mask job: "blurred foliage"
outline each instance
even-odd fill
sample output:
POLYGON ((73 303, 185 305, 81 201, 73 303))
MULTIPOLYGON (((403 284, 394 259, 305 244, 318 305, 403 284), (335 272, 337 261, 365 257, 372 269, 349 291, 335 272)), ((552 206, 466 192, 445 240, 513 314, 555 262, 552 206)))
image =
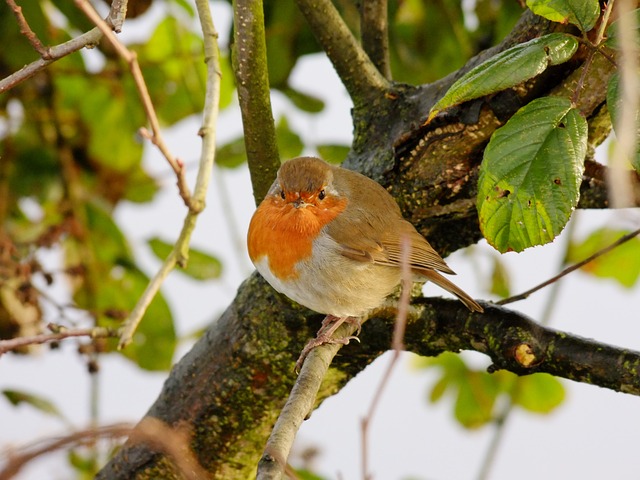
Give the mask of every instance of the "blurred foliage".
MULTIPOLYGON (((183 268, 177 270, 197 280, 209 280, 219 278, 222 272, 222 264, 219 259, 197 249, 190 248, 188 254, 188 264, 183 268)), ((153 238, 147 241, 154 254, 161 260, 165 260, 174 248, 174 244, 162 240, 158 238, 153 238)))
POLYGON ((38 395, 21 391, 9 389, 5 389, 0 391, 0 392, 12 405, 17 406, 22 404, 31 406, 41 412, 58 418, 66 422, 64 415, 60 411, 52 402, 38 395))
MULTIPOLYGON (((637 282, 640 275, 640 238, 635 237, 585 265, 581 269, 582 271, 598 277, 613 279, 626 288, 632 288, 637 282)), ((572 242, 567 255, 567 262, 576 263, 582 261, 613 243, 630 232, 603 227, 593 232, 581 242, 572 242)))
POLYGON ((415 361, 417 368, 438 368, 440 376, 429 392, 429 400, 434 403, 442 399, 448 393, 453 396, 455 419, 466 428, 478 428, 498 419, 500 412, 498 406, 501 397, 507 397, 512 405, 534 413, 549 413, 563 402, 565 394, 564 389, 559 379, 547 374, 536 374, 520 377, 510 372, 502 370, 492 373, 472 368, 458 355, 451 353, 444 353, 435 358, 419 357, 415 361))

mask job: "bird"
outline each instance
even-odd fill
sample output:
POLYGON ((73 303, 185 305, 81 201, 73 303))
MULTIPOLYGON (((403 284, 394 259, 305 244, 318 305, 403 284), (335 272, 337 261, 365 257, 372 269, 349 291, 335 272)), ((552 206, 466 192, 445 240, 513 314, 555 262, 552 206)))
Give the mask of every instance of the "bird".
POLYGON ((344 322, 356 323, 359 332, 359 319, 382 304, 401 282, 403 239, 410 245, 408 261, 414 280, 430 281, 455 295, 471 312, 483 312, 483 307, 456 285, 440 273, 455 274, 429 243, 402 214, 398 204, 387 190, 369 177, 311 156, 304 156, 285 161, 279 168, 276 179, 251 218, 247 236, 248 253, 257 270, 274 289, 300 304, 326 316, 316 337, 305 346, 296 365, 296 372, 312 348, 328 343, 347 343, 355 337, 332 339, 333 332, 344 322))

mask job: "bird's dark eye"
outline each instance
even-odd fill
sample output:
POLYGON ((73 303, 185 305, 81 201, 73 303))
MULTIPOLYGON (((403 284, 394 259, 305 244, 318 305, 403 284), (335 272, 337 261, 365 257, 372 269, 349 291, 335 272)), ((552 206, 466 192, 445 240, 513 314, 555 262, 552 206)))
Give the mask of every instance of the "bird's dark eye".
POLYGON ((280 190, 280 197, 284 200, 286 197, 284 190, 280 190))
POLYGON ((323 200, 326 196, 326 193, 324 189, 323 190, 322 189, 318 195, 319 200, 323 200))

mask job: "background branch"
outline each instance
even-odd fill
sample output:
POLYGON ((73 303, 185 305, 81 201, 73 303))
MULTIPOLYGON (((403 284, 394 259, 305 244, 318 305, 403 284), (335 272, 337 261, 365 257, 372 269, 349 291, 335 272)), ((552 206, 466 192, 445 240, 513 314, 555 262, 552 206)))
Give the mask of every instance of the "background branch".
POLYGON ((81 329, 68 329, 55 325, 49 324, 48 326, 52 331, 52 333, 46 333, 30 336, 23 336, 0 341, 0 356, 5 353, 25 346, 48 343, 62 340, 67 338, 82 337, 98 338, 117 337, 117 332, 111 329, 101 327, 97 327, 81 329))
POLYGON ((129 50, 117 39, 111 28, 97 13, 93 7, 85 0, 75 0, 76 4, 99 29, 116 51, 128 64, 143 106, 152 129, 151 136, 146 129, 141 129, 141 134, 157 146, 177 176, 177 183, 180 194, 186 206, 190 208, 191 194, 187 185, 182 162, 171 153, 162 136, 158 118, 140 68, 135 52, 129 50))
POLYGON ((297 5, 305 17, 316 38, 329 58, 346 88, 356 108, 388 89, 389 83, 372 62, 353 35, 330 0, 296 0, 297 5))
POLYGON ((375 66, 385 79, 392 80, 392 75, 389 56, 388 31, 388 4, 387 0, 369 0, 360 3, 361 32, 362 38, 362 45, 365 51, 375 66))
POLYGON ((159 290, 166 277, 176 265, 184 266, 188 260, 188 252, 191 236, 195 228, 198 215, 204 209, 206 195, 215 158, 216 132, 216 124, 219 110, 220 94, 220 78, 221 74, 217 35, 211 14, 209 3, 203 0, 197 0, 196 5, 203 32, 205 62, 207 66, 206 94, 203 115, 203 123, 198 133, 203 139, 195 190, 189 202, 190 207, 185 218, 179 237, 169 255, 165 260, 161 267, 151 280, 131 313, 123 325, 119 344, 119 348, 124 348, 131 340, 136 329, 149 305, 159 290))

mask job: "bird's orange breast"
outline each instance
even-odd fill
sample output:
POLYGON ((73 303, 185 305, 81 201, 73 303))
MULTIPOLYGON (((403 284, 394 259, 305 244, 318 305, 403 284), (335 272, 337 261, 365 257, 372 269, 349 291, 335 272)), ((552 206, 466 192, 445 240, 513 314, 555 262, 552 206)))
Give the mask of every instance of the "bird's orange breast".
POLYGON ((301 261, 307 259, 312 255, 313 241, 327 224, 336 218, 347 207, 347 200, 342 198, 327 198, 318 205, 309 205, 305 207, 297 208, 292 204, 278 198, 268 197, 260 205, 254 214, 251 220, 248 233, 248 250, 250 258, 255 263, 267 256, 269 268, 273 274, 282 280, 288 280, 297 278, 296 264, 301 261))

